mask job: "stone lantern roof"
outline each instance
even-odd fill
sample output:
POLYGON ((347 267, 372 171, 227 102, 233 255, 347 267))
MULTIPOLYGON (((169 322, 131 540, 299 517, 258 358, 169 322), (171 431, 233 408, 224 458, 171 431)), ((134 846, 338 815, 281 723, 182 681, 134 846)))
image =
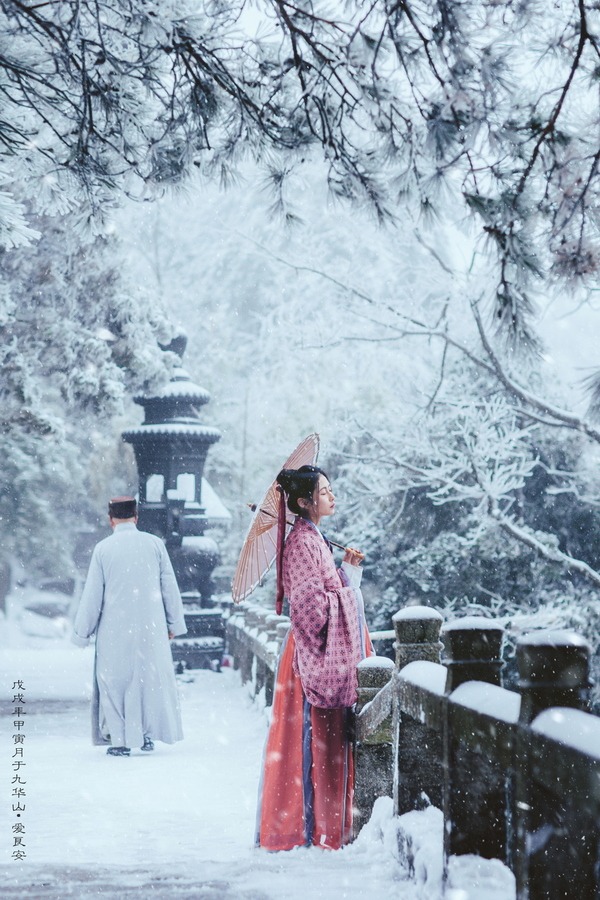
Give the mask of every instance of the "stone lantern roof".
POLYGON ((170 382, 153 395, 140 395, 135 397, 134 401, 145 408, 145 422, 137 428, 131 429, 124 433, 124 439, 129 441, 131 437, 140 437, 144 435, 193 435, 207 439, 209 443, 219 440, 221 434, 217 429, 201 424, 198 418, 198 408, 210 401, 210 393, 193 382, 187 372, 182 367, 177 367, 170 382))

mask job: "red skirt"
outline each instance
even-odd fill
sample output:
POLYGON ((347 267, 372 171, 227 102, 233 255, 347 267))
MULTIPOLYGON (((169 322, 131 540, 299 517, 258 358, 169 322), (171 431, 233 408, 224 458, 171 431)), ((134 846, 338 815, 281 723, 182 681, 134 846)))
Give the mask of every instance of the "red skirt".
POLYGON ((305 698, 300 679, 292 669, 295 646, 293 635, 290 630, 280 660, 277 674, 271 724, 267 741, 259 803, 256 845, 272 851, 287 850, 297 846, 314 844, 328 849, 338 849, 352 839, 352 811, 354 780, 353 757, 349 729, 351 708, 322 709, 310 705, 305 698))

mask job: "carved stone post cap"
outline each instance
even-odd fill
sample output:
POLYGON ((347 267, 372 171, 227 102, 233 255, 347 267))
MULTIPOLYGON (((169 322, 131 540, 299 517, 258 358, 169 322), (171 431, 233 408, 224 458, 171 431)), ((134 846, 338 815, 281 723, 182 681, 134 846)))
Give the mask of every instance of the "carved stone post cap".
POLYGON ((382 688, 390 679, 395 669, 395 665, 394 661, 386 657, 380 657, 375 655, 364 659, 357 664, 357 677, 359 687, 382 688))
POLYGON ((260 626, 264 627, 268 618, 272 614, 271 610, 261 606, 256 606, 253 612, 260 626))
POLYGON ((247 626, 251 628, 257 628, 260 630, 264 628, 267 616, 271 614, 271 610, 268 609, 257 603, 248 603, 245 609, 245 621, 247 626))
POLYGON ((245 622, 247 626, 251 627, 257 622, 253 604, 247 603, 244 606, 244 614, 245 622))
POLYGON ((289 622, 289 618, 286 616, 278 615, 275 613, 269 612, 265 619, 266 624, 270 627, 275 626, 280 622, 289 622))
POLYGON ((444 618, 437 610, 424 606, 407 606, 395 613, 392 619, 396 633, 397 642, 410 644, 421 643, 436 643, 439 639, 440 629, 444 618))
POLYGON ((517 685, 522 697, 520 721, 529 724, 542 710, 552 707, 568 707, 586 710, 589 706, 589 662, 591 649, 587 640, 577 633, 563 630, 545 630, 531 633, 520 638, 517 643, 516 654, 519 676, 517 685))
POLYGON ((503 626, 495 620, 484 616, 477 616, 465 616, 451 621, 444 625, 444 631, 460 631, 472 629, 476 630, 497 631, 504 631, 503 626))
POLYGON ((564 630, 540 630, 520 637, 517 642, 516 651, 520 687, 551 686, 573 688, 589 686, 589 659, 591 652, 591 646, 585 638, 575 632, 564 630))
POLYGON ((443 635, 447 657, 453 661, 479 660, 484 661, 496 660, 500 658, 504 629, 500 624, 484 617, 474 616, 468 616, 453 621, 443 626, 443 635))
POLYGON ((269 612, 264 621, 264 627, 270 640, 275 640, 277 637, 277 627, 280 621, 287 619, 287 617, 279 616, 275 613, 269 612))
POLYGON ((574 631, 566 629, 539 629, 520 636, 517 642, 517 646, 526 645, 530 646, 549 645, 558 647, 565 646, 591 647, 586 638, 574 631))

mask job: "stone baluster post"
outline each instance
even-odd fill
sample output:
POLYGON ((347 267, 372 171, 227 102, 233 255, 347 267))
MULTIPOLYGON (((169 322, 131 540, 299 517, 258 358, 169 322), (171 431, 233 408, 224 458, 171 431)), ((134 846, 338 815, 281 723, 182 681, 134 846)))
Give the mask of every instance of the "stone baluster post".
POLYGON ((548 771, 554 764, 552 756, 547 756, 542 743, 527 727, 541 711, 551 707, 571 707, 587 711, 589 706, 589 666, 591 647, 581 635, 567 631, 538 631, 520 638, 516 649, 519 677, 518 687, 522 696, 520 722, 515 757, 514 865, 518 900, 584 900, 599 896, 599 858, 600 832, 595 819, 545 788, 536 777, 536 771, 548 771))
POLYGON ((442 628, 445 648, 445 657, 444 664, 447 668, 446 693, 450 693, 461 684, 468 681, 480 681, 501 686, 501 670, 504 664, 501 657, 501 652, 504 634, 504 628, 493 620, 478 616, 469 616, 452 621, 442 628))
MULTIPOLYGON (((236 667, 239 668, 242 683, 244 684, 251 680, 252 676, 252 668, 253 656, 247 642, 243 640, 238 640, 237 645, 237 663, 236 667)), ((240 604, 240 608, 243 612, 244 616, 244 628, 250 627, 253 620, 253 604, 246 601, 240 604)))
MULTIPOLYGON (((288 617, 280 616, 270 611, 265 620, 265 625, 268 642, 276 646, 276 652, 278 656, 281 643, 279 636, 279 630, 281 626, 285 626, 286 634, 290 624, 288 617)), ((275 671, 271 669, 269 665, 265 665, 264 670, 265 702, 267 706, 272 706, 274 694, 275 676, 275 671)))
MULTIPOLYGON (((392 717, 390 713, 379 725, 376 730, 358 740, 355 749, 355 785, 353 819, 353 832, 355 837, 370 816, 375 800, 381 796, 392 796, 393 780, 392 717)), ((356 713, 357 717, 369 702, 370 703, 389 682, 394 672, 394 662, 386 657, 371 656, 357 665, 358 691, 356 713)))
POLYGON ((442 614, 430 607, 420 606, 409 606, 400 610, 392 617, 396 638, 394 645, 396 657, 396 668, 399 670, 409 663, 418 660, 424 660, 439 663, 441 652, 444 646, 440 641, 440 631, 443 620, 442 614))
POLYGON ((234 670, 239 669, 239 650, 237 632, 237 624, 243 614, 243 608, 237 607, 229 618, 226 624, 227 645, 227 652, 231 657, 234 670))
POLYGON ((590 691, 589 669, 591 648, 587 640, 574 631, 536 631, 519 639, 516 650, 519 677, 518 688, 522 696, 520 722, 527 725, 543 710, 553 706, 563 706, 589 711, 590 691))
MULTIPOLYGON (((499 759, 491 759, 487 752, 478 752, 471 730, 468 710, 453 704, 451 695, 446 708, 445 747, 444 834, 446 855, 476 854, 488 858, 507 860, 508 840, 507 792, 509 783, 505 767, 499 759)), ((493 620, 481 617, 464 617, 447 624, 443 630, 446 658, 443 663, 447 668, 446 693, 450 694, 460 685, 470 681, 485 682, 499 687, 501 682, 503 627, 493 620)), ((496 735, 503 723, 489 725, 496 735)), ((486 731, 481 738, 485 742, 488 736, 486 731)))
POLYGON ((249 629, 257 627, 258 623, 257 610, 261 609, 254 603, 247 601, 240 605, 244 608, 245 620, 245 626, 249 629))
POLYGON ((276 628, 276 637, 278 648, 278 658, 281 653, 281 649, 284 642, 291 627, 291 622, 289 618, 285 616, 281 616, 276 628))
MULTIPOLYGON (((421 808, 429 801, 441 809, 443 801, 443 745, 442 734, 405 713, 401 713, 396 702, 393 720, 394 756, 397 768, 397 777, 394 784, 394 807, 397 814, 421 808)), ((392 617, 395 631, 396 670, 400 670, 410 662, 423 660, 439 664, 443 644, 438 640, 443 619, 440 613, 430 607, 417 606, 403 608, 392 617)))
MULTIPOLYGON (((270 672, 264 660, 255 654, 254 659, 254 681, 253 686, 254 694, 257 695, 264 686, 266 694, 267 688, 267 683, 270 672)), ((269 630, 268 621, 273 611, 261 606, 257 606, 253 609, 259 638, 267 638, 269 630)), ((271 687, 271 698, 272 696, 272 685, 271 687)))

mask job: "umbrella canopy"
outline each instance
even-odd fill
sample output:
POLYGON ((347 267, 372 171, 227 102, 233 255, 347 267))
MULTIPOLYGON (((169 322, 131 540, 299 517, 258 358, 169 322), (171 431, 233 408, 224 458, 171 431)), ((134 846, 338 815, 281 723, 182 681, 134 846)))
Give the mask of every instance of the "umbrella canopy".
MULTIPOLYGON (((257 507, 240 554, 232 585, 232 597, 237 604, 249 596, 257 586, 261 585, 265 575, 272 566, 277 552, 277 529, 280 494, 277 489, 277 482, 274 481, 257 507)), ((320 443, 319 434, 313 433, 300 443, 280 469, 297 469, 304 465, 316 465, 320 443)), ((288 522, 288 531, 292 524, 288 522)))

